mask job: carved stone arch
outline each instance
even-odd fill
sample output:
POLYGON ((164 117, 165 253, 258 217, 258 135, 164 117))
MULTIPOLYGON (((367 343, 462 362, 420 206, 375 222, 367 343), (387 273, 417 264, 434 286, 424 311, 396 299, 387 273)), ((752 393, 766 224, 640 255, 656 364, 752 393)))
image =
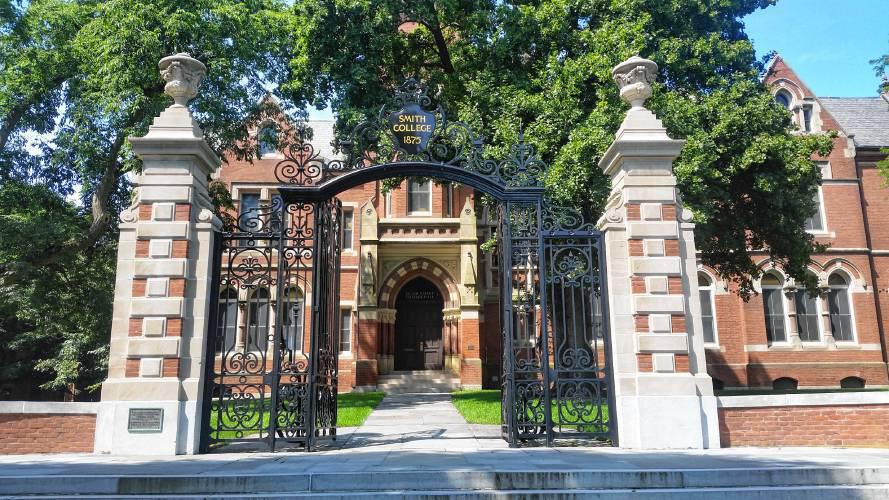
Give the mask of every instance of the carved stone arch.
MULTIPOLYGON (((767 273, 776 273, 784 283, 787 283, 787 275, 783 270, 776 266, 772 260, 768 258, 765 258, 756 263, 756 267, 763 275, 767 273)), ((758 292, 762 292, 761 279, 761 275, 759 279, 754 280, 753 285, 754 290, 758 292)))
POLYGON ((460 299, 459 289, 456 282, 449 272, 441 265, 429 259, 423 257, 411 259, 402 263, 392 270, 383 281, 378 298, 379 307, 393 309, 398 292, 404 284, 416 277, 424 277, 438 287, 445 301, 445 307, 450 308, 459 307, 460 299))
POLYGON ((824 278, 825 285, 831 274, 838 273, 843 273, 849 282, 850 292, 859 292, 867 289, 867 282, 865 276, 857 266, 846 258, 840 257, 835 257, 825 262, 823 266, 824 278))
POLYGON ((788 91, 792 98, 791 105, 797 104, 804 99, 804 92, 797 83, 785 78, 779 78, 772 82, 770 90, 773 96, 782 90, 788 91))

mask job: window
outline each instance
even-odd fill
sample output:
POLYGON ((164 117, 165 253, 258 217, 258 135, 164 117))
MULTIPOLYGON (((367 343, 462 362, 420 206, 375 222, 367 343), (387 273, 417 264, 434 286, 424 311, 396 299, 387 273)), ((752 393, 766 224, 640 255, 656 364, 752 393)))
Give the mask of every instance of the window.
POLYGON ((821 188, 819 187, 818 191, 815 195, 814 202, 816 209, 815 213, 805 221, 804 226, 806 231, 819 232, 824 230, 823 216, 821 198, 821 188))
POLYGON ((241 195, 239 207, 239 226, 241 231, 247 232, 256 231, 259 227, 258 223, 259 211, 259 194, 251 193, 246 193, 241 195))
POLYGON ((786 91, 782 90, 775 94, 775 101, 784 107, 789 110, 791 106, 792 98, 790 94, 786 91))
POLYGON ((353 211, 350 209, 344 209, 342 213, 342 249, 347 250, 353 249, 353 235, 354 231, 353 226, 353 211))
POLYGON ((807 132, 811 132, 812 113, 812 109, 809 107, 803 107, 803 123, 804 125, 803 130, 807 132))
POLYGON ((829 277, 828 284, 830 288, 828 294, 829 316, 831 328, 833 336, 836 341, 854 341, 854 337, 851 306, 849 294, 849 286, 844 276, 838 273, 834 273, 829 277))
POLYGON ((274 154, 277 152, 278 144, 278 132, 276 127, 272 126, 265 126, 260 129, 257 135, 259 146, 260 155, 261 157, 274 154))
POLYGON ((698 282, 701 307, 703 330, 705 343, 716 343, 716 332, 714 298, 714 289, 711 281, 708 275, 704 273, 698 273, 698 282))
POLYGON ((284 206, 283 201, 280 195, 273 195, 272 197, 269 215, 268 231, 277 232, 284 230, 281 224, 282 220, 282 214, 284 210, 284 206))
POLYGON ((301 291, 296 288, 289 288, 285 293, 283 304, 284 309, 283 314, 283 328, 285 341, 287 349, 293 351, 302 351, 304 343, 304 300, 301 291))
POLYGON ((412 214, 429 214, 431 211, 431 182, 427 181, 422 182, 415 179, 408 180, 408 212, 412 214))
POLYGON ((859 377, 851 376, 842 379, 840 383, 840 387, 846 389, 861 389, 865 388, 866 381, 859 377))
POLYGON ((229 351, 234 348, 236 342, 237 328, 238 302, 238 295, 236 289, 228 288, 220 293, 217 315, 217 339, 224 339, 221 348, 216 344, 217 353, 223 353, 229 351))
POLYGON ((798 381, 792 378, 786 377, 782 377, 773 381, 773 389, 777 391, 796 391, 798 388, 798 381))
POLYGON ((812 295, 807 289, 797 289, 795 295, 796 321, 800 340, 804 342, 815 342, 820 340, 819 313, 818 315, 817 297, 812 295))
POLYGON ((777 274, 769 273, 764 276, 761 281, 762 287, 762 297, 764 308, 767 338, 769 342, 782 342, 786 341, 786 333, 784 319, 784 314, 782 281, 777 274))
POLYGON ((269 314, 270 298, 268 289, 264 288, 259 288, 252 293, 248 301, 247 340, 247 350, 258 351, 266 351, 269 334, 269 314))
POLYGON ((341 318, 340 337, 339 341, 340 347, 340 352, 351 352, 351 310, 343 309, 341 312, 341 318))

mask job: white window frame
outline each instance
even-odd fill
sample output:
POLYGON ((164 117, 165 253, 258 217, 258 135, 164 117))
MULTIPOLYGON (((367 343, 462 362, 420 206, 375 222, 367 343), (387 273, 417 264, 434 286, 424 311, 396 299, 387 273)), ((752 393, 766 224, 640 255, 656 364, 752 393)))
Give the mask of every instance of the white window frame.
POLYGON ((715 297, 716 293, 716 280, 708 273, 701 271, 697 272, 706 276, 709 285, 702 287, 699 285, 699 289, 709 290, 710 305, 711 309, 711 314, 713 321, 713 342, 704 341, 705 346, 714 347, 718 347, 719 345, 718 323, 716 311, 715 297))
POLYGON ((784 291, 784 286, 782 283, 786 283, 786 278, 780 273, 770 272, 766 274, 772 274, 777 277, 779 281, 779 285, 762 285, 760 279, 760 290, 761 292, 767 289, 772 290, 777 290, 781 301, 782 309, 781 313, 784 329, 784 340, 773 340, 768 338, 768 317, 765 316, 765 297, 763 293, 763 314, 764 312, 766 340, 767 345, 776 345, 781 346, 790 344, 789 306, 789 302, 784 291))
POLYGON ((269 158, 275 158, 282 157, 277 145, 270 151, 263 152, 263 143, 262 136, 265 129, 271 128, 275 130, 276 135, 282 133, 275 123, 266 123, 262 124, 257 130, 256 135, 258 146, 259 155, 260 159, 269 158))
MULTIPOLYGON (((851 345, 858 344, 858 343, 855 308, 852 294, 854 281, 849 273, 842 271, 833 271, 828 277, 828 284, 829 282, 829 278, 834 274, 840 275, 846 283, 845 287, 846 291, 850 315, 850 321, 852 333, 852 340, 839 340, 834 337, 834 341, 843 345, 851 345)), ((828 322, 830 325, 830 313, 829 302, 826 307, 828 318, 828 322)), ((827 285, 830 289, 839 288, 843 287, 827 285)), ((831 325, 831 335, 833 335, 832 324, 831 325)))
POLYGON ((820 295, 815 297, 815 312, 817 332, 817 340, 803 340, 801 334, 799 327, 799 310, 797 306, 798 297, 797 296, 797 291, 806 294, 810 293, 804 288, 798 288, 794 293, 794 310, 796 321, 797 332, 796 333, 799 338, 801 343, 811 345, 824 343, 825 338, 823 324, 823 312, 822 299, 820 295))
POLYGON ((393 199, 392 190, 390 189, 385 193, 384 198, 385 207, 384 208, 384 213, 386 218, 392 218, 394 213, 393 206, 393 199))
POLYGON ((805 231, 814 235, 821 235, 828 234, 826 216, 823 193, 823 186, 819 185, 817 197, 818 199, 818 212, 811 218, 820 217, 821 229, 806 229, 805 231))
POLYGON ((354 245, 355 211, 352 207, 343 207, 342 214, 342 226, 341 230, 342 242, 342 250, 347 251, 354 251, 354 245), (346 223, 347 219, 347 213, 349 216, 349 221, 348 228, 346 223))
POLYGON ((340 309, 340 317, 339 334, 337 337, 338 344, 337 348, 340 353, 351 353, 353 350, 353 340, 352 317, 352 308, 345 307, 340 309), (343 338, 345 321, 343 321, 347 314, 348 316, 348 325, 349 339, 348 350, 343 350, 343 338))
POLYGON ((415 179, 407 179, 407 193, 408 215, 415 216, 427 216, 431 215, 432 205, 432 182, 426 179, 425 183, 417 183, 420 185, 424 184, 428 185, 428 192, 425 193, 428 199, 428 210, 413 210, 412 201, 414 192, 412 188, 412 183, 417 182, 415 179))

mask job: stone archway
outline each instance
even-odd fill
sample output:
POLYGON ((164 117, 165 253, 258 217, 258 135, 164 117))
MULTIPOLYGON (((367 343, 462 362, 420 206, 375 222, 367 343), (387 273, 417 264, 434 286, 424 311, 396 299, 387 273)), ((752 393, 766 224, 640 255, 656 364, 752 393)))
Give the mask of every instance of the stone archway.
MULTIPOLYGON (((394 268, 384 279, 377 295, 380 321, 380 340, 379 373, 384 374, 395 371, 396 333, 395 328, 397 317, 397 301, 399 293, 406 284, 418 278, 426 279, 437 288, 443 301, 442 318, 442 344, 443 368, 461 376, 461 358, 460 349, 461 297, 458 285, 451 273, 438 263, 430 259, 421 257, 407 260, 394 268)), ((478 330, 476 319, 474 330, 468 328, 464 333, 471 334, 473 330, 477 338, 478 330)))

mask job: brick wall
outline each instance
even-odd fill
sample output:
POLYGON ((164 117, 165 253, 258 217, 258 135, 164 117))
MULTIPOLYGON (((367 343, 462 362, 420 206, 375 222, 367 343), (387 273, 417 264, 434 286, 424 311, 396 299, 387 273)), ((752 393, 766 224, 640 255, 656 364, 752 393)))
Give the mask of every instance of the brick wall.
POLYGON ((86 453, 93 452, 96 418, 95 414, 47 414, 19 413, 17 414, 0 414, 0 427, 3 431, 0 435, 0 454, 69 453, 77 452, 86 453))
POLYGON ((799 394, 783 396, 754 396, 720 397, 719 420, 721 447, 756 446, 818 446, 841 447, 889 447, 889 393, 856 393, 816 394, 799 394), (751 403, 744 403, 743 399, 750 399, 751 403))

